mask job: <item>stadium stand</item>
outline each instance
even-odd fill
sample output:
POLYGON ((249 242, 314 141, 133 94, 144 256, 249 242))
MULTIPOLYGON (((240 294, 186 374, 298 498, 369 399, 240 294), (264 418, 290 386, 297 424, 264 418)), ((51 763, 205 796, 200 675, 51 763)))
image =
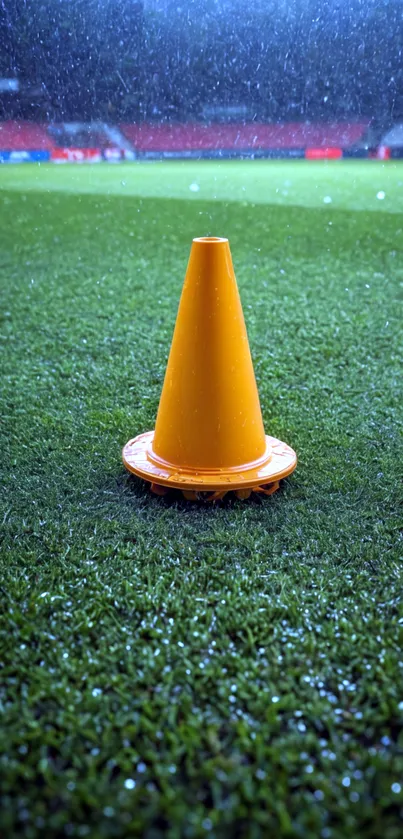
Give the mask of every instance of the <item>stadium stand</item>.
POLYGON ((53 151, 54 144, 45 127, 35 123, 16 121, 9 121, 0 123, 0 150, 5 151, 53 151))
POLYGON ((403 148, 403 124, 399 123, 394 125, 391 129, 382 136, 381 140, 381 144, 390 148, 403 148))
POLYGON ((309 146, 317 148, 346 147, 358 142, 368 126, 368 122, 353 123, 315 124, 303 123, 259 124, 255 123, 230 125, 216 124, 208 125, 194 124, 176 125, 146 124, 130 125, 124 124, 120 126, 122 131, 138 153, 155 152, 189 152, 221 150, 226 151, 290 149, 303 149, 309 146))
POLYGON ((378 149, 378 156, 382 159, 403 159, 403 123, 396 124, 385 133, 382 135, 378 149))
MULTIPOLYGON (((339 158, 343 156, 379 157, 379 147, 368 145, 369 122, 315 123, 280 123, 274 124, 252 123, 214 123, 160 124, 144 123, 113 126, 101 122, 83 123, 65 123, 42 125, 29 122, 9 121, 0 124, 0 162, 13 162, 50 159, 56 162, 97 162, 102 159, 114 161, 136 157, 166 157, 179 158, 256 156, 267 157, 306 157, 310 159, 339 158)), ((401 144, 402 126, 395 126, 396 146, 401 144)), ((395 151, 392 147, 392 156, 401 155, 401 147, 395 151)), ((382 152, 383 160, 391 155, 382 152)))
POLYGON ((111 162, 116 162, 122 159, 123 154, 128 158, 134 157, 130 142, 122 134, 118 127, 98 121, 89 123, 77 122, 49 124, 48 131, 51 135, 56 146, 51 155, 52 160, 59 162, 85 162, 97 162, 102 158, 111 162))
POLYGON ((102 126, 95 126, 79 123, 64 123, 60 124, 49 124, 48 131, 57 147, 71 147, 83 149, 88 148, 96 148, 100 149, 109 148, 114 145, 107 133, 104 130, 102 126))

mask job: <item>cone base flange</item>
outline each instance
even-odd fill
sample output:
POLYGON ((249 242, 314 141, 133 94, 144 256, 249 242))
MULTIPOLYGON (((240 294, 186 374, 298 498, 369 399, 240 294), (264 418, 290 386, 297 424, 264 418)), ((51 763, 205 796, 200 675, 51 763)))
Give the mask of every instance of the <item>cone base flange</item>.
POLYGON ((187 500, 192 501, 197 501, 205 503, 213 503, 223 500, 229 493, 233 492, 236 498, 240 500, 244 500, 249 499, 252 494, 261 494, 267 496, 274 494, 279 488, 281 482, 275 481, 276 482, 263 486, 259 486, 251 488, 244 488, 232 490, 204 491, 198 491, 185 489, 179 490, 155 484, 150 484, 150 488, 152 493, 159 496, 165 496, 171 493, 178 492, 182 492, 183 497, 187 500))
POLYGON ((295 451, 285 443, 275 438, 266 435, 267 457, 262 459, 256 464, 246 464, 245 468, 239 467, 235 470, 223 469, 215 471, 209 470, 179 468, 175 465, 158 463, 152 453, 152 443, 154 436, 154 430, 139 435, 128 442, 123 449, 122 455, 124 466, 132 473, 155 486, 179 489, 183 491, 198 492, 225 492, 233 490, 252 489, 275 483, 291 474, 297 466, 297 457, 295 451))

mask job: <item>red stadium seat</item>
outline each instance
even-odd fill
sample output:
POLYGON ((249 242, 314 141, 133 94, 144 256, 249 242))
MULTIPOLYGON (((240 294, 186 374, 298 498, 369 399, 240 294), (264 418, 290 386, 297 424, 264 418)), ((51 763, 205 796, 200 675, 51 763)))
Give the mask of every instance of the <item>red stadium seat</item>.
POLYGON ((302 123, 260 124, 256 123, 245 124, 213 125, 190 124, 156 125, 146 123, 135 125, 124 124, 119 127, 137 151, 152 152, 175 151, 179 152, 217 150, 284 149, 303 148, 310 146, 317 148, 345 147, 359 141, 369 123, 355 123, 312 124, 302 123))
POLYGON ((0 122, 0 150, 5 151, 23 151, 38 150, 50 151, 54 148, 54 144, 47 132, 46 127, 34 123, 15 121, 0 122))

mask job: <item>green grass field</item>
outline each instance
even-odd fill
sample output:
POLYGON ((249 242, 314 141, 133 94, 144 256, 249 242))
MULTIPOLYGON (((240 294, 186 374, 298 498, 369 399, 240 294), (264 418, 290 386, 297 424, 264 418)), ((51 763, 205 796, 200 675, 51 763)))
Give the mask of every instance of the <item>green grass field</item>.
POLYGON ((5 837, 132 837, 180 839, 299 839, 400 839, 403 798, 402 436, 401 363, 403 260, 403 164, 360 162, 327 164, 261 162, 130 164, 119 166, 8 166, 0 170, 2 317, 2 537, 0 595, 0 741, 1 835, 5 837), (288 441, 299 454, 299 467, 273 498, 229 499, 216 506, 155 497, 121 466, 121 447, 131 437, 153 426, 192 237, 210 234, 229 237, 247 324, 267 433, 288 441))

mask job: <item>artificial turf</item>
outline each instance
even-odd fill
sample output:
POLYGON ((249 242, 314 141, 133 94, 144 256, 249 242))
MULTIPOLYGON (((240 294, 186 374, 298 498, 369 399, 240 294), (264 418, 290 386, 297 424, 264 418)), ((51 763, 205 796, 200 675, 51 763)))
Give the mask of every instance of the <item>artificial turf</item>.
POLYGON ((331 164, 237 162, 81 167, 6 167, 0 171, 2 312, 2 520, 0 652, 0 741, 1 835, 5 837, 110 837, 252 839, 286 837, 399 839, 403 802, 403 642, 401 507, 401 292, 403 281, 403 165, 373 163, 331 164), (266 431, 290 443, 299 453, 299 468, 271 499, 227 500, 215 506, 153 497, 145 485, 125 473, 119 454, 124 442, 153 425, 192 236, 229 236, 249 334, 266 431))

